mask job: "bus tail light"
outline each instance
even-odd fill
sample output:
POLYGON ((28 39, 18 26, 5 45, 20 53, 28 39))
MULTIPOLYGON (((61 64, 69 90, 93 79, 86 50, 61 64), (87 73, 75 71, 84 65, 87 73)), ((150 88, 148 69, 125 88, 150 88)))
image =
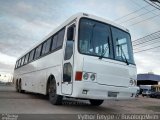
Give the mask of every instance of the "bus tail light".
POLYGON ((79 72, 76 72, 75 80, 77 81, 81 81, 82 79, 82 74, 84 73, 77 71, 79 72))

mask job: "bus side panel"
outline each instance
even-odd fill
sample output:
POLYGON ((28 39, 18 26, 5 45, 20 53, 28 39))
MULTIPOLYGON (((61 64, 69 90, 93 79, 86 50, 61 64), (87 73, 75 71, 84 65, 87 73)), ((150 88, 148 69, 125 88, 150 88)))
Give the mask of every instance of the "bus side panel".
POLYGON ((19 79, 21 79, 22 85, 22 89, 25 90, 32 92, 34 92, 35 86, 33 84, 33 80, 35 79, 35 75, 34 75, 36 71, 36 62, 33 62, 29 64, 22 67, 18 69, 19 73, 19 79))
MULTIPOLYGON (((59 50, 46 56, 36 61, 36 72, 31 76, 35 76, 35 77, 33 81, 34 86, 35 86, 33 91, 37 93, 46 94, 46 88, 48 79, 50 75, 53 75, 55 78, 57 84, 57 82, 61 83, 62 75, 62 50, 59 50)), ((57 91, 60 95, 61 91, 60 86, 61 85, 57 86, 57 91)))
POLYGON ((59 81, 59 86, 57 86, 57 94, 61 94, 61 90, 62 72, 63 72, 62 69, 63 50, 61 50, 63 49, 59 50, 39 59, 28 64, 23 66, 24 67, 19 68, 14 71, 14 78, 16 82, 17 78, 19 81, 21 78, 22 84, 22 89, 27 91, 32 92, 44 94, 46 94, 46 88, 48 79, 50 75, 53 75, 55 78, 57 84, 59 81))

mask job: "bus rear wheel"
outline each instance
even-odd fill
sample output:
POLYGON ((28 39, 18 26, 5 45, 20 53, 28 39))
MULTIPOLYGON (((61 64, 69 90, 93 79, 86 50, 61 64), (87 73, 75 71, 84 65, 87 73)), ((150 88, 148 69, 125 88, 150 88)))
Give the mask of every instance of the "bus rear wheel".
POLYGON ((105 100, 96 100, 90 99, 92 100, 89 100, 91 105, 96 106, 100 106, 103 102, 105 100))
POLYGON ((16 79, 16 86, 15 84, 16 92, 20 91, 19 90, 18 79, 17 81, 16 79))
POLYGON ((55 79, 51 79, 49 83, 48 90, 49 97, 49 101, 54 105, 61 105, 62 104, 62 100, 64 98, 60 95, 57 95, 56 83, 55 79))
POLYGON ((22 90, 22 83, 20 79, 18 87, 18 92, 23 93, 26 91, 22 90))

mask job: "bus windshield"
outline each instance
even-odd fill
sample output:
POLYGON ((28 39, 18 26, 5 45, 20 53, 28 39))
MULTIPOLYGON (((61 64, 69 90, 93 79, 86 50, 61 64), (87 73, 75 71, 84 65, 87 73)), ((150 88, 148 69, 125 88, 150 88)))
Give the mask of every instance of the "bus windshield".
POLYGON ((129 63, 132 64, 134 64, 133 53, 131 41, 130 34, 124 31, 110 25, 104 23, 89 19, 85 18, 81 18, 79 26, 79 33, 78 48, 80 53, 83 54, 100 57, 113 59, 116 60, 129 63))

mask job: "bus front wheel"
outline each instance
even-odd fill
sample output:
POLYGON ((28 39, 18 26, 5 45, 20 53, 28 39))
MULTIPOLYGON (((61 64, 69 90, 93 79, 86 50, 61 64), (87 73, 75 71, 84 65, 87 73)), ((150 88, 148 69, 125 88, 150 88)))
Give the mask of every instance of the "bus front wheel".
POLYGON ((89 100, 91 105, 96 106, 100 106, 103 102, 105 100, 96 100, 90 99, 92 100, 89 100))
POLYGON ((61 105, 62 104, 62 100, 64 98, 60 95, 57 95, 56 82, 54 79, 51 79, 49 83, 48 89, 49 97, 49 101, 54 105, 61 105))

